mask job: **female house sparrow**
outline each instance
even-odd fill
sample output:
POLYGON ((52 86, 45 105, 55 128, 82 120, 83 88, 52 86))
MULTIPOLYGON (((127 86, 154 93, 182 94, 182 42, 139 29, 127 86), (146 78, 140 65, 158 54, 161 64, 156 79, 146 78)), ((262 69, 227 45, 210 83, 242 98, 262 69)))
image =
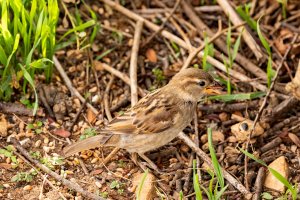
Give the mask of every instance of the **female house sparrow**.
POLYGON ((143 97, 137 104, 122 115, 115 118, 104 128, 100 131, 100 135, 94 136, 78 142, 64 148, 64 153, 66 157, 81 151, 102 146, 112 146, 125 149, 129 152, 137 152, 145 161, 153 163, 143 153, 160 147, 166 144, 175 138, 192 120, 198 102, 206 96, 212 94, 220 94, 220 85, 207 73, 199 69, 193 68, 188 68, 176 74, 167 85, 143 97))

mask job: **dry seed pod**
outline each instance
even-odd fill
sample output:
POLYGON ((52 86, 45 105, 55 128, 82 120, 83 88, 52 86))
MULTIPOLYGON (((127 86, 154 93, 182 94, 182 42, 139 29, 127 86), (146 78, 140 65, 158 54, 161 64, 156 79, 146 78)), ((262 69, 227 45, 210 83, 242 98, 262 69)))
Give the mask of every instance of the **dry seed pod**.
MULTIPOLYGON (((249 135, 251 131, 251 129, 253 125, 253 121, 247 119, 245 120, 240 122, 232 126, 231 127, 231 132, 234 134, 238 141, 243 142, 247 140, 249 135)), ((263 134, 264 133, 264 129, 257 123, 255 127, 255 128, 252 133, 252 137, 255 137, 263 134)))

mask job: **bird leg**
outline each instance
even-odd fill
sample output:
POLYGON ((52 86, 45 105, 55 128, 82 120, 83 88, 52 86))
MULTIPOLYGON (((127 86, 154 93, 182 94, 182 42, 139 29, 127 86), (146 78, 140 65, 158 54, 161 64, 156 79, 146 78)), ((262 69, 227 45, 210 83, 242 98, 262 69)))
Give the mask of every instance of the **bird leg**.
POLYGON ((138 154, 136 153, 131 153, 131 158, 135 165, 140 167, 143 171, 146 171, 147 169, 147 167, 138 161, 138 154))
POLYGON ((158 169, 157 165, 150 160, 147 156, 142 153, 138 153, 139 156, 144 159, 151 168, 160 174, 164 173, 158 169))

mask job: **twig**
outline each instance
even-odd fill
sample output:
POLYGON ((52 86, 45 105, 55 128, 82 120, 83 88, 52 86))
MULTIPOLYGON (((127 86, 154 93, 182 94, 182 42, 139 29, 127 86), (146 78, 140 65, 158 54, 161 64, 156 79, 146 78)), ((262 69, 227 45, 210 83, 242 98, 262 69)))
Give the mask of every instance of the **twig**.
POLYGON ((80 115, 82 111, 85 107, 87 103, 87 100, 85 100, 82 104, 80 108, 76 114, 74 119, 73 119, 72 123, 67 130, 70 132, 71 132, 74 126, 78 120, 80 115))
MULTIPOLYGON (((183 9, 185 13, 196 27, 197 27, 197 31, 200 36, 204 39, 206 36, 203 34, 206 33, 208 37, 213 37, 215 34, 201 19, 194 10, 194 8, 187 2, 189 1, 182 1, 181 4, 183 9)), ((266 80, 267 75, 266 74, 263 70, 254 64, 250 60, 239 53, 238 52, 235 59, 244 69, 253 74, 257 77, 263 80, 266 80)), ((216 40, 215 39, 214 43, 220 50, 227 54, 228 54, 227 50, 227 46, 224 41, 220 38, 216 40)))
MULTIPOLYGON (((85 99, 73 86, 71 81, 62 67, 60 63, 56 57, 57 56, 53 56, 53 58, 54 64, 57 70, 61 76, 68 88, 73 96, 75 96, 80 99, 81 102, 84 102, 85 100, 85 99)), ((95 114, 99 114, 98 113, 97 109, 93 107, 90 103, 86 103, 86 104, 95 114)))
MULTIPOLYGON (((286 59, 293 45, 298 37, 299 34, 297 32, 293 38, 293 39, 285 53, 281 60, 281 61, 277 69, 274 77, 271 84, 269 89, 258 112, 253 123, 253 125, 251 128, 250 133, 247 140, 245 149, 247 150, 250 142, 250 140, 256 124, 257 124, 264 109, 266 105, 268 98, 270 95, 274 87, 276 81, 278 77, 279 72, 283 66, 284 62, 286 59)), ((245 182, 246 188, 249 188, 248 183, 248 166, 247 168, 248 161, 248 157, 246 157, 245 160, 244 164, 245 168, 245 182)))
POLYGON ((190 190, 189 184, 190 186, 190 180, 192 176, 193 168, 193 162, 195 155, 195 153, 193 152, 190 157, 189 164, 188 162, 188 167, 187 171, 188 170, 185 176, 185 182, 183 186, 183 190, 186 192, 188 192, 189 188, 190 190))
MULTIPOLYGON (((199 135, 198 122, 198 118, 197 111, 195 111, 194 118, 194 125, 195 135, 194 142, 199 149, 199 135)), ((201 175, 199 174, 201 174, 200 167, 200 159, 198 155, 196 158, 196 162, 197 174, 199 175, 198 179, 199 177, 199 183, 203 182, 202 181, 201 179, 202 179, 201 175)))
POLYGON ((181 1, 182 0, 177 0, 176 3, 170 13, 167 17, 165 21, 160 25, 159 29, 158 29, 154 32, 147 38, 145 42, 142 43, 142 47, 143 47, 149 43, 149 42, 153 40, 153 38, 163 30, 166 24, 173 15, 178 7, 181 1))
POLYGON ((265 167, 260 167, 258 171, 257 176, 255 182, 255 187, 254 185, 255 190, 255 194, 253 196, 252 200, 260 200, 261 198, 261 193, 263 188, 263 184, 265 180, 265 167))
POLYGON ((130 79, 131 97, 131 105, 133 106, 138 102, 138 98, 137 89, 138 88, 137 83, 137 65, 138 57, 139 47, 141 36, 142 31, 143 27, 143 21, 137 21, 136 25, 135 30, 134 36, 132 49, 131 53, 130 66, 130 79))
MULTIPOLYGON (((256 42, 252 36, 246 28, 243 32, 241 27, 240 29, 239 27, 239 32, 242 33, 244 40, 252 51, 258 60, 259 60, 264 57, 263 56, 262 51, 260 47, 256 42)), ((239 16, 227 0, 217 0, 218 4, 223 8, 223 10, 228 17, 229 17, 231 22, 235 25, 241 24, 243 22, 240 18, 239 16)))
POLYGON ((43 171, 51 176, 56 180, 60 182, 64 185, 68 187, 68 188, 76 191, 89 198, 97 200, 104 200, 104 199, 100 197, 85 190, 77 184, 73 183, 70 181, 64 178, 58 174, 54 172, 48 168, 44 165, 38 162, 37 160, 33 159, 27 151, 27 150, 22 147, 19 142, 15 138, 11 138, 11 141, 16 149, 28 160, 32 163, 34 164, 43 171))
MULTIPOLYGON (((116 69, 112 68, 112 67, 105 63, 100 63, 102 62, 95 61, 95 69, 97 70, 101 70, 103 69, 109 72, 115 76, 119 78, 127 84, 130 85, 130 78, 125 74, 121 72, 116 69)), ((145 96, 146 94, 142 88, 138 87, 138 94, 141 96, 145 96)))
POLYGON ((198 105, 198 109, 202 111, 211 112, 227 112, 231 113, 231 112, 243 110, 251 108, 255 108, 259 106, 258 101, 259 100, 253 100, 255 101, 237 103, 229 104, 221 103, 217 103, 209 105, 198 105))
MULTIPOLYGON (((3 113, 12 114, 28 116, 33 116, 33 112, 32 109, 29 109, 24 106, 24 105, 17 103, 4 102, 0 102, 0 112, 3 113)), ((43 113, 42 109, 38 109, 37 114, 35 115, 39 116, 43 116, 44 115, 44 111, 43 113)))
POLYGON ((104 108, 106 116, 108 119, 108 121, 111 121, 113 119, 110 111, 109 104, 109 92, 114 81, 115 80, 115 76, 113 75, 112 75, 106 87, 104 94, 104 108))
MULTIPOLYGON (((180 132, 178 136, 181 139, 202 159, 212 168, 213 168, 212 162, 210 158, 206 155, 207 154, 200 149, 196 145, 189 137, 182 132, 180 132)), ((251 193, 237 180, 223 168, 222 167, 222 172, 224 176, 224 178, 238 190, 243 194, 248 197, 249 196, 251 196, 251 193)))

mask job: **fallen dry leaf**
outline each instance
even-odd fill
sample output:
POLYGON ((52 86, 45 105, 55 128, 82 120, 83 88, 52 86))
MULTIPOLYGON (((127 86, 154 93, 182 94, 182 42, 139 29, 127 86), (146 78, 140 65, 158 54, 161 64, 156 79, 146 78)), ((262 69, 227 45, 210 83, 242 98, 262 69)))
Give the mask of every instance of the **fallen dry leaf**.
POLYGON ((298 136, 292 133, 288 133, 288 136, 297 147, 300 147, 300 140, 298 136))
POLYGON ((12 165, 7 163, 0 163, 0 168, 5 169, 11 169, 12 167, 12 165))
POLYGON ((147 49, 146 54, 147 59, 151 62, 156 63, 157 61, 157 57, 156 53, 154 49, 150 48, 151 49, 147 49))
POLYGON ((72 134, 68 131, 63 129, 57 129, 52 133, 54 134, 64 138, 67 138, 72 134))
POLYGON ((96 114, 89 108, 87 110, 87 119, 89 123, 93 124, 95 122, 96 118, 96 114))

